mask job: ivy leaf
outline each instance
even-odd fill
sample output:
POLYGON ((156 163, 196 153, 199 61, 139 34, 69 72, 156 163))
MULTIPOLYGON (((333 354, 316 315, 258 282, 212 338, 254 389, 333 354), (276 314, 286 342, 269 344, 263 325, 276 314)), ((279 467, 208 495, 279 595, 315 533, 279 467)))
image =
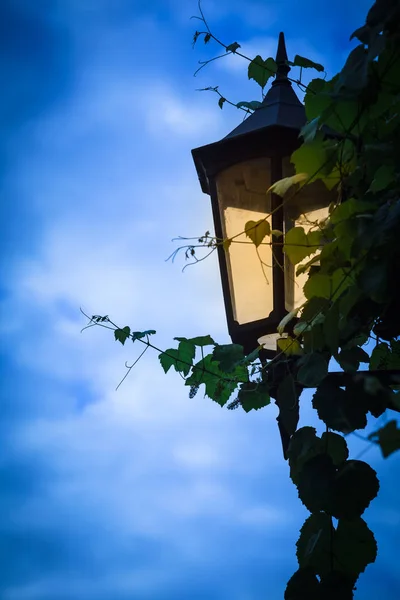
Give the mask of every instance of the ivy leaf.
POLYGON ((265 237, 270 235, 271 231, 270 224, 266 219, 262 219, 256 222, 252 220, 247 222, 245 225, 245 231, 246 235, 250 238, 257 248, 261 244, 265 237))
POLYGON ((230 52, 234 53, 238 50, 237 49, 241 47, 237 42, 234 42, 232 43, 226 47, 226 52, 230 52))
POLYGON ((361 348, 357 346, 345 349, 342 349, 337 358, 338 361, 343 370, 347 372, 356 373, 359 368, 360 362, 369 363, 370 358, 368 354, 361 348))
POLYGON ((218 107, 219 105, 220 109, 222 109, 225 102, 226 102, 226 98, 222 97, 220 97, 218 101, 218 107))
POLYGON ((120 342, 123 346, 124 345, 126 340, 130 335, 130 330, 129 325, 125 327, 120 329, 116 329, 114 332, 115 340, 120 342))
POLYGON ((296 309, 286 314, 280 322, 277 328, 277 332, 281 335, 283 334, 286 326, 287 325, 296 317, 298 310, 299 309, 296 309))
POLYGON ((324 67, 320 64, 312 61, 306 58, 296 54, 293 62, 293 66, 296 66, 304 68, 312 68, 320 72, 324 72, 324 67))
POLYGON ((277 420, 280 432, 285 460, 286 458, 291 436, 295 433, 299 419, 299 405, 298 401, 301 391, 291 375, 287 375, 278 386, 276 394, 276 403, 279 409, 279 413, 277 420))
POLYGON ((181 340, 177 349, 169 349, 158 356, 165 373, 169 371, 170 367, 173 366, 177 372, 181 372, 184 376, 188 375, 195 356, 195 345, 185 338, 174 338, 178 340, 181 340))
POLYGON ((334 465, 337 467, 341 466, 348 458, 349 453, 346 441, 341 435, 336 434, 332 432, 324 432, 321 437, 321 445, 324 451, 328 453, 332 460, 334 465))
POLYGON ((314 568, 310 567, 304 567, 306 568, 301 568, 294 573, 292 577, 288 581, 284 596, 284 600, 320 600, 320 596, 319 592, 320 588, 320 584, 316 576, 314 568))
POLYGON ((370 360, 370 370, 389 369, 389 365, 391 356, 391 352, 389 347, 386 343, 377 344, 372 352, 370 360))
POLYGON ((306 426, 297 430, 291 438, 287 453, 290 469, 290 476, 295 485, 297 485, 301 471, 305 463, 312 458, 324 452, 324 449, 321 444, 321 439, 316 436, 316 430, 312 427, 306 426))
POLYGON ((245 411, 256 410, 260 409, 270 404, 270 398, 267 384, 260 382, 248 382, 242 384, 238 395, 238 400, 245 411))
POLYGON ((296 264, 300 262, 308 256, 316 252, 318 248, 321 236, 321 232, 311 232, 317 235, 310 236, 306 234, 303 227, 293 227, 286 232, 283 250, 289 258, 292 264, 296 264))
POLYGON ((306 354, 300 358, 298 365, 301 367, 297 373, 297 381, 305 387, 317 387, 326 376, 328 372, 328 361, 319 353, 315 352, 310 354, 306 354))
POLYGON ((249 379, 246 367, 241 366, 237 366, 233 372, 228 375, 219 369, 218 363, 213 360, 212 354, 209 354, 193 366, 191 374, 185 381, 185 385, 190 386, 198 386, 205 383, 205 392, 208 397, 217 402, 220 406, 224 406, 240 382, 245 382, 249 379))
POLYGON ((300 131, 299 136, 303 137, 304 143, 309 143, 313 141, 319 129, 320 125, 319 120, 319 116, 318 116, 308 121, 305 126, 304 125, 300 131))
POLYGON ((335 561, 340 569, 346 573, 356 578, 364 571, 367 566, 375 561, 377 554, 377 544, 373 534, 369 529, 363 518, 356 518, 351 520, 346 520, 340 519, 338 525, 333 541, 333 549, 335 557, 335 561))
POLYGON ((290 356, 300 355, 304 352, 298 340, 289 336, 287 337, 282 337, 277 340, 277 346, 285 355, 290 356))
MULTIPOLYGON (((323 135, 320 131, 311 142, 302 144, 291 156, 291 162, 294 164, 296 173, 307 173, 309 177, 309 183, 321 178, 327 187, 331 188, 340 181, 340 173, 336 174, 332 174, 332 170, 336 162, 337 156, 337 150, 336 146, 328 145, 332 143, 324 141, 323 135)), ((321 114, 321 107, 319 107, 315 114, 309 115, 307 112, 307 118, 312 119, 321 114)))
POLYGON ((321 255, 317 254, 304 264, 300 265, 296 270, 296 276, 298 276, 308 271, 312 265, 320 260, 321 255))
POLYGON ((226 345, 216 345, 212 353, 212 357, 215 362, 219 363, 219 368, 223 371, 227 373, 232 372, 235 368, 237 364, 244 359, 243 345, 235 344, 228 344, 226 345))
POLYGON ((335 207, 329 218, 332 224, 336 224, 342 221, 346 220, 355 215, 359 214, 368 213, 374 210, 375 205, 373 203, 353 198, 351 198, 335 207))
POLYGON ((204 336, 199 336, 186 340, 190 343, 196 345, 194 346, 203 347, 209 345, 215 345, 215 341, 208 335, 204 336))
POLYGON ((150 335, 152 335, 156 334, 156 331, 154 330, 147 330, 142 332, 138 331, 132 332, 133 333, 131 335, 133 343, 135 340, 141 339, 150 335))
POLYGON ((350 393, 336 385, 331 381, 325 380, 319 386, 313 397, 312 403, 314 408, 317 410, 319 418, 331 429, 347 434, 357 429, 362 429, 366 427, 367 421, 366 415, 368 408, 364 402, 357 402, 357 398, 350 393))
POLYGON ((379 482, 375 471, 367 463, 357 460, 347 460, 340 468, 336 474, 330 497, 329 508, 329 513, 336 518, 341 519, 354 519, 361 516, 372 500, 377 496, 379 489, 379 482))
POLYGON ((306 180, 309 176, 305 173, 297 173, 289 177, 287 177, 275 182, 273 185, 271 185, 267 191, 267 193, 271 192, 283 197, 290 188, 294 185, 301 182, 306 180))
POLYGON ((314 297, 329 299, 331 298, 332 285, 331 284, 331 279, 328 275, 317 273, 308 278, 303 288, 306 298, 311 299, 314 297))
POLYGON ((276 63, 273 58, 268 58, 264 61, 260 55, 257 55, 250 63, 248 67, 248 78, 253 79, 263 88, 264 88, 269 79, 276 73, 277 69, 276 63))
POLYGON ((309 516, 304 523, 300 531, 300 536, 296 544, 297 548, 297 557, 300 568, 313 567, 317 574, 321 576, 327 573, 331 570, 331 537, 332 533, 330 517, 322 512, 318 512, 309 516))
POLYGON ((236 104, 237 109, 244 108, 255 111, 258 108, 262 105, 262 103, 254 100, 255 101, 246 102, 248 101, 241 101, 236 104))
POLYGON ((331 457, 326 454, 320 454, 308 460, 303 466, 299 476, 297 485, 299 498, 310 512, 326 511, 331 501, 331 491, 336 471, 332 461, 331 457))
POLYGON ((363 44, 361 44, 353 49, 349 55, 339 77, 338 83, 338 87, 343 86, 351 90, 359 90, 366 86, 368 75, 368 54, 363 44))
POLYGON ((380 445, 383 457, 386 458, 396 451, 400 449, 400 430, 397 421, 391 420, 383 427, 375 431, 367 437, 372 441, 380 445))
POLYGON ((369 191, 374 193, 379 192, 383 190, 392 185, 395 177, 394 167, 390 165, 381 165, 376 172, 373 180, 370 186, 369 191))

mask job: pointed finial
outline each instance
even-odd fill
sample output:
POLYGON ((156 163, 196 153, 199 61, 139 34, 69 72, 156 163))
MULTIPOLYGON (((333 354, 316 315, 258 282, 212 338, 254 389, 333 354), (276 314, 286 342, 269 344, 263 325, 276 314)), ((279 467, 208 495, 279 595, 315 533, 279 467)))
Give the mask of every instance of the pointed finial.
POLYGON ((284 32, 280 32, 276 57, 277 69, 275 80, 274 80, 272 85, 285 84, 291 85, 289 81, 287 76, 290 70, 290 66, 288 64, 288 60, 285 42, 284 32))

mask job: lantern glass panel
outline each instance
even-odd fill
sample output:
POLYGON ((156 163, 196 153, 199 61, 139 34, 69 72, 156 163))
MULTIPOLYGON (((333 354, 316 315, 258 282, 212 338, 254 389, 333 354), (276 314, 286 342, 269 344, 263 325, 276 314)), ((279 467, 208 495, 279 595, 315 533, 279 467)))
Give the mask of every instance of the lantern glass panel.
MULTIPOLYGON (((318 223, 322 223, 328 216, 329 212, 329 203, 333 198, 322 182, 319 180, 305 186, 291 197, 285 199, 284 209, 285 217, 285 234, 291 227, 302 227, 306 234, 311 231, 318 230, 318 223)), ((285 309, 289 312, 300 307, 306 300, 303 290, 304 286, 309 276, 308 272, 296 276, 296 270, 302 265, 311 260, 316 252, 309 255, 302 261, 294 266, 285 254, 285 309)), ((294 171, 293 165, 289 162, 289 158, 285 158, 283 162, 283 176, 286 177, 293 175, 294 171)), ((313 264, 318 265, 318 261, 313 264)))
MULTIPOLYGON (((216 178, 217 194, 224 239, 234 238, 226 253, 226 259, 231 299, 234 319, 241 325, 266 318, 273 311, 272 257, 269 235, 265 238, 263 243, 256 248, 249 237, 244 233, 246 223, 250 221, 256 222, 266 218, 271 211, 271 197, 265 193, 271 184, 270 160, 265 158, 246 161, 235 165, 219 173, 216 178)), ((271 218, 267 217, 269 223, 271 227, 271 218)))

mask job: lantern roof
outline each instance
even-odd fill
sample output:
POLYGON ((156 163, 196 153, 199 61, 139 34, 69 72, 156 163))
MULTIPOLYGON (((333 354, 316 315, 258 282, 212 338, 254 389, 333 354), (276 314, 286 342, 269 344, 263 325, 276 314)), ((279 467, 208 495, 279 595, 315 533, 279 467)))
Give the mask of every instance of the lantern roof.
POLYGON ((284 33, 280 32, 276 57, 277 71, 273 82, 259 107, 237 127, 221 140, 192 150, 194 160, 203 192, 210 194, 209 183, 209 177, 214 175, 222 169, 236 162, 264 154, 278 153, 284 155, 290 154, 297 144, 298 133, 306 121, 304 105, 299 100, 288 77, 290 69, 288 62, 284 33))
POLYGON ((277 70, 275 78, 260 107, 231 132, 227 135, 225 139, 230 138, 268 127, 275 126, 294 128, 300 130, 305 122, 305 112, 304 107, 297 96, 288 77, 290 69, 288 62, 284 34, 282 31, 279 35, 278 47, 276 56, 277 70))

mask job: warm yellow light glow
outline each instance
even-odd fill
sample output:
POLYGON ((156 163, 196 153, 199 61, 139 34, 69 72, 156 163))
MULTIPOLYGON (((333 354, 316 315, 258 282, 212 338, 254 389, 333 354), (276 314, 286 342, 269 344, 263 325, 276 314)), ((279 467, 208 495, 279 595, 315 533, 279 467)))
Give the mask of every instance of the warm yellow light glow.
POLYGON ((227 261, 229 282, 233 306, 234 318, 239 324, 243 324, 265 318, 269 315, 273 308, 272 265, 272 254, 269 236, 265 238, 264 242, 257 248, 244 233, 245 224, 250 220, 257 221, 266 217, 271 209, 270 197, 265 193, 270 185, 270 165, 268 159, 258 159, 238 164, 220 173, 217 178, 217 188, 224 238, 234 238, 227 252, 227 261))

